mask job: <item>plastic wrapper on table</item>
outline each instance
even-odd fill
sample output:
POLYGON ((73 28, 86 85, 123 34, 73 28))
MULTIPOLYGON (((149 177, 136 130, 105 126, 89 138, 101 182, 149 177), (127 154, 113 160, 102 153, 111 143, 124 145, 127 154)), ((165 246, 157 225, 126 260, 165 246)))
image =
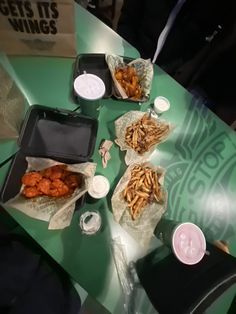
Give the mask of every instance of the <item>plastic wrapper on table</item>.
POLYGON ((136 271, 135 265, 136 264, 132 261, 128 263, 125 244, 121 242, 121 238, 117 237, 112 240, 111 245, 112 253, 117 273, 122 290, 123 294, 123 309, 122 313, 131 314, 152 314, 156 313, 156 312, 146 295, 146 293, 141 285, 136 271))
POLYGON ((146 102, 149 98, 152 84, 153 74, 153 65, 150 60, 151 59, 146 60, 141 58, 136 59, 132 61, 127 64, 124 61, 122 57, 115 55, 106 55, 105 58, 111 73, 112 78, 114 83, 115 91, 114 96, 119 99, 127 99, 131 101, 138 102, 146 102), (127 93, 126 95, 125 91, 116 79, 115 76, 115 70, 119 68, 122 68, 127 65, 132 66, 135 68, 136 72, 137 75, 140 79, 139 83, 143 93, 142 94, 142 98, 133 100, 135 99, 128 98, 127 93))
POLYGON ((0 133, 0 139, 14 139, 18 137, 20 128, 23 118, 25 111, 26 100, 14 81, 4 69, 0 64, 0 80, 1 84, 0 85, 0 126, 1 124, 0 133))
MULTIPOLYGON (((23 186, 22 187, 20 193, 6 203, 8 207, 9 206, 17 209, 29 216, 33 218, 49 222, 48 229, 62 229, 70 225, 71 221, 75 208, 75 202, 80 198, 87 192, 88 186, 88 180, 93 177, 96 170, 96 163, 86 162, 85 163, 71 164, 67 164, 67 170, 73 172, 82 174, 84 178, 84 183, 80 188, 76 188, 71 196, 65 197, 60 197, 56 198, 45 196, 39 196, 32 199, 28 199, 24 197, 21 193, 23 186)), ((33 171, 40 171, 46 168, 62 164, 53 160, 45 158, 27 157, 28 167, 26 172, 33 171)))
POLYGON ((130 273, 125 252, 125 248, 123 244, 121 242, 120 238, 114 238, 111 243, 112 245, 111 247, 114 260, 117 272, 122 289, 124 298, 124 312, 127 314, 139 314, 135 312, 134 305, 132 302, 132 297, 134 289, 134 284, 133 279, 130 273))
POLYGON ((115 188, 111 201, 112 203, 112 208, 114 219, 139 243, 145 248, 147 248, 151 239, 153 235, 154 230, 157 224, 166 210, 167 200, 168 195, 163 185, 164 181, 165 170, 163 168, 152 165, 151 163, 146 162, 141 165, 149 167, 154 170, 160 175, 159 182, 161 186, 162 195, 163 197, 160 203, 155 202, 149 203, 144 207, 141 214, 137 219, 133 220, 129 211, 128 204, 124 198, 122 192, 126 187, 131 178, 131 170, 138 164, 133 164, 129 166, 115 188))
MULTIPOLYGON (((174 127, 172 124, 166 121, 162 120, 156 120, 157 122, 167 126, 169 128, 168 132, 167 132, 161 136, 159 142, 153 145, 148 151, 141 155, 139 154, 126 143, 125 139, 127 128, 128 127, 132 125, 132 123, 134 123, 138 121, 147 113, 138 111, 129 111, 115 121, 115 130, 116 136, 115 143, 119 146, 122 151, 126 150, 125 161, 126 164, 129 165, 133 163, 138 163, 143 162, 148 159, 148 158, 153 152, 159 144, 163 142, 167 139, 171 132, 174 127)), ((156 118, 151 118, 154 119, 156 118)))

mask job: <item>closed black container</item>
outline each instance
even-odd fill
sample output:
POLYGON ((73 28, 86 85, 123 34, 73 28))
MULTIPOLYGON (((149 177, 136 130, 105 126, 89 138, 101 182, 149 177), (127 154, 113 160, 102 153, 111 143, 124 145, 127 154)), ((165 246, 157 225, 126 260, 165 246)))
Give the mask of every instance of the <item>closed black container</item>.
MULTIPOLYGON (((13 159, 1 191, 1 201, 4 203, 19 193, 21 186, 21 179, 27 168, 26 156, 48 158, 68 164, 80 163, 90 161, 94 150, 96 139, 98 124, 97 120, 83 116, 75 112, 61 109, 55 109, 39 105, 32 105, 29 109, 26 115, 18 141, 18 144, 20 148, 13 159)), ((85 196, 77 201, 76 208, 80 207, 84 204, 85 196)))

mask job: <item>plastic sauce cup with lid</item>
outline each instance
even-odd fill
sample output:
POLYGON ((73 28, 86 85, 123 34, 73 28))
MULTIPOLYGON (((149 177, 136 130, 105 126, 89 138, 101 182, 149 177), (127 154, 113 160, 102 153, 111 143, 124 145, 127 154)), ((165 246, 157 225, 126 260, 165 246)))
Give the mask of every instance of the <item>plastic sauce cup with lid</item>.
POLYGON ((100 230, 102 222, 99 212, 95 211, 87 211, 81 215, 79 224, 81 229, 81 230, 84 234, 91 235, 95 234, 100 230))
POLYGON ((168 110, 169 110, 170 106, 170 103, 168 99, 162 96, 159 96, 155 98, 154 103, 154 111, 158 114, 162 113, 168 110))
POLYGON ((97 175, 93 177, 90 183, 88 188, 88 192, 90 196, 96 199, 99 199, 105 197, 108 193, 110 189, 110 184, 108 180, 105 176, 99 175, 97 175))

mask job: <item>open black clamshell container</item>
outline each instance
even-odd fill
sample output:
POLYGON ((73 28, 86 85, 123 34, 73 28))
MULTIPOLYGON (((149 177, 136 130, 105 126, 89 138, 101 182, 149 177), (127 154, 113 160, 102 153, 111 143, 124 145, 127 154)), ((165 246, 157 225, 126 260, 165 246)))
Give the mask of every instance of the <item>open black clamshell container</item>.
MULTIPOLYGON (((80 75, 86 73, 88 73, 96 75, 102 79, 105 85, 106 90, 104 95, 103 98, 109 98, 113 96, 113 82, 110 71, 105 59, 105 54, 101 53, 92 53, 88 54, 79 54, 76 59, 74 66, 73 79, 73 83, 75 79, 75 78, 80 75)), ((74 91, 74 87, 72 85, 73 94, 72 92, 75 102, 78 102, 78 97, 77 97, 75 92, 74 91)), ((133 60, 132 58, 124 57, 123 58, 125 63, 129 63, 133 60)))
MULTIPOLYGON (((76 112, 59 109, 55 109, 39 105, 32 105, 29 109, 26 115, 18 140, 19 150, 13 159, 7 176, 1 191, 1 201, 4 203, 19 193, 21 186, 21 179, 27 168, 26 156, 50 158, 67 164, 80 163, 90 161, 94 150, 96 139, 98 124, 97 120, 88 117, 82 116, 76 112)), ((77 209, 82 206, 85 200, 85 195, 78 200, 76 204, 77 209)))

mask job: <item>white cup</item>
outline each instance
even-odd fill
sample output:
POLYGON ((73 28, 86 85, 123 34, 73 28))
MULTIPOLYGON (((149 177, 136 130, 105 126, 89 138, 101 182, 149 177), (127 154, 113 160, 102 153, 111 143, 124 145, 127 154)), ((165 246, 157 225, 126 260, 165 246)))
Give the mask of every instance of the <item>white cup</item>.
POLYGON ((86 73, 78 76, 74 81, 74 89, 79 99, 79 102, 81 109, 82 114, 90 116, 94 118, 98 118, 99 112, 101 105, 100 101, 104 95, 105 93, 105 85, 101 78, 93 74, 86 73))
POLYGON ((198 226, 194 224, 189 222, 185 222, 178 225, 175 229, 172 235, 172 249, 175 255, 181 262, 185 264, 192 265, 196 264, 201 261, 206 253, 206 242, 205 237, 202 231, 198 226))
POLYGON ((108 193, 110 189, 110 184, 108 180, 105 176, 99 175, 95 175, 91 180, 89 184, 88 191, 89 195, 93 198, 98 199, 105 197, 108 193))
POLYGON ((155 98, 154 103, 154 111, 158 114, 160 114, 168 110, 169 110, 170 106, 170 103, 168 99, 162 96, 159 96, 155 98))

